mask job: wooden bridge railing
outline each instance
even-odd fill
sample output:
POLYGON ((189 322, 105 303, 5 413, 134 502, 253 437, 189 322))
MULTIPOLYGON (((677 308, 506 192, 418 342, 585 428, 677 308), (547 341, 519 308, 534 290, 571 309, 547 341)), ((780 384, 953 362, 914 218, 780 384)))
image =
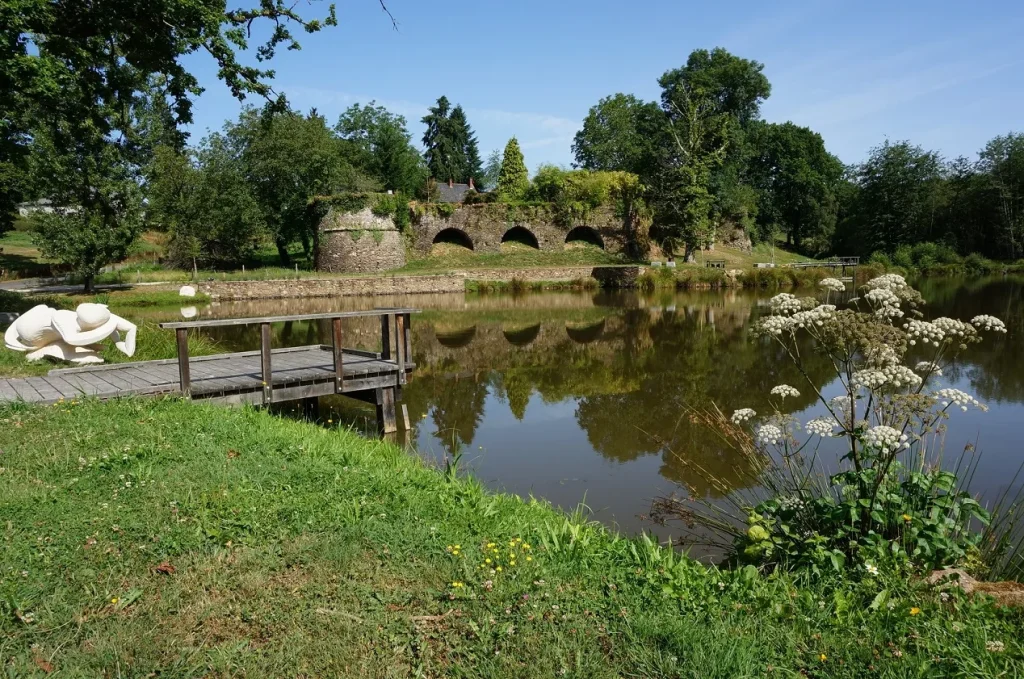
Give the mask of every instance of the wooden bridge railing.
MULTIPOLYGON (((172 329, 176 332, 178 366, 181 391, 187 397, 191 392, 191 378, 187 334, 190 329, 195 329, 260 324, 260 352, 264 403, 271 403, 273 390, 271 324, 294 321, 330 320, 332 328, 331 334, 333 354, 335 393, 342 393, 344 389, 342 320, 351 318, 380 317, 382 350, 380 358, 385 361, 392 361, 392 345, 395 350, 394 358, 397 370, 397 387, 406 382, 406 366, 411 356, 411 314, 420 312, 417 308, 377 308, 372 310, 273 316, 245 318, 204 320, 160 323, 162 329, 172 329), (391 333, 392 324, 395 329, 394 342, 391 333)), ((363 353, 349 349, 350 353, 363 353)))

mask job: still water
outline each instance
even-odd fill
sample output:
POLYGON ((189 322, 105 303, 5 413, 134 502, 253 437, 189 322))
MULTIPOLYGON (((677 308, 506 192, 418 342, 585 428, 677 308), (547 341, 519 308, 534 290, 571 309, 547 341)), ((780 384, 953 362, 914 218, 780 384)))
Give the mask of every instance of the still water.
MULTIPOLYGON (((425 456, 439 462, 456 450, 463 451, 462 465, 491 488, 544 498, 568 510, 584 502, 595 518, 629 533, 650 528, 664 536, 673 529, 653 526, 645 518, 655 497, 679 492, 683 484, 711 497, 716 492, 692 470, 698 467, 735 484, 744 477, 741 465, 706 428, 689 422, 685 408, 718 405, 726 413, 743 406, 767 413, 770 387, 784 383, 797 386, 804 394, 785 403, 803 422, 819 412, 801 376, 771 343, 751 340, 748 331, 772 293, 743 291, 643 294, 631 293, 541 293, 518 296, 458 295, 328 299, 215 304, 198 310, 200 318, 254 316, 399 306, 421 308, 423 313, 413 317, 413 355, 417 368, 403 395, 415 427, 407 439, 425 456)), ((919 286, 928 302, 925 317, 949 316, 964 319, 985 313, 1005 320, 1009 333, 988 336, 940 379, 970 393, 989 406, 989 412, 953 412, 945 440, 946 453, 955 458, 966 444, 976 444, 982 455, 972 489, 992 499, 1010 484, 1024 457, 1024 310, 1021 306, 1024 282, 997 279, 970 281, 923 281, 919 286)), ((326 341, 326 326, 316 323, 291 323, 274 327, 276 347, 326 341)), ((340 396, 321 402, 321 419, 366 426, 373 413, 340 396)), ((220 329, 216 338, 234 350, 258 348, 258 327, 220 329)), ((827 395, 838 391, 825 361, 809 361, 809 376, 827 395)), ((353 321, 345 340, 370 349, 379 329, 353 321)))

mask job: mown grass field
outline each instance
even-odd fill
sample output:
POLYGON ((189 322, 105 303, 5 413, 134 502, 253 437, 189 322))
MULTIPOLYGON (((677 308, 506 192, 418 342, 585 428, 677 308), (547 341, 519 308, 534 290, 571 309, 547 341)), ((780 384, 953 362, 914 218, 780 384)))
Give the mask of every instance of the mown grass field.
POLYGON ((327 429, 249 409, 225 409, 174 400, 133 400, 114 403, 67 403, 47 408, 0 406, 0 654, 6 676, 109 677, 343 676, 348 677, 969 677, 1020 676, 1023 616, 951 593, 945 602, 903 573, 857 581, 834 576, 810 580, 707 568, 643 539, 624 539, 539 502, 488 492, 473 480, 426 467, 413 456, 385 442, 365 440, 344 429, 327 429))

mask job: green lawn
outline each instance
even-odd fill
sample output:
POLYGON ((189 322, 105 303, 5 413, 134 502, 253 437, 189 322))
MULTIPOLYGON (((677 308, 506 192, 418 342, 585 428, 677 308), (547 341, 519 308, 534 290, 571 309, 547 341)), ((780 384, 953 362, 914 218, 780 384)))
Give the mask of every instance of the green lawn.
POLYGON ((328 430, 250 409, 226 409, 173 400, 110 403, 69 403, 48 408, 0 405, 0 653, 7 676, 112 677, 342 676, 347 677, 947 677, 1020 676, 1024 630, 1021 614, 953 595, 945 602, 899 575, 857 582, 824 576, 815 582, 707 568, 644 540, 628 540, 532 501, 485 491, 477 482, 424 467, 415 457, 385 442, 365 440, 344 429, 328 430))

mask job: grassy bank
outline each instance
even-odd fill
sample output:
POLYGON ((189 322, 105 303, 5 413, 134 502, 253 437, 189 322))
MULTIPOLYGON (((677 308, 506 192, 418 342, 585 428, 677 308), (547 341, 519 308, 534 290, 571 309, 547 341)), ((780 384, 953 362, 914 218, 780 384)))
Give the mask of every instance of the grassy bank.
MULTIPOLYGON (((812 287, 817 285, 822 279, 839 276, 839 272, 830 268, 793 268, 789 267, 763 268, 746 268, 733 277, 727 269, 712 269, 697 265, 678 265, 675 269, 665 268, 649 269, 638 278, 637 284, 640 289, 650 290, 659 289, 713 289, 735 287, 774 289, 812 287)), ((877 263, 856 267, 857 283, 862 283, 884 271, 877 263)))
MULTIPOLYGON (((107 303, 113 313, 120 315, 137 324, 136 352, 133 357, 126 357, 109 342, 100 354, 107 363, 175 358, 176 354, 175 337, 171 331, 160 330, 157 323, 137 318, 137 314, 143 310, 158 309, 178 309, 183 306, 202 305, 210 300, 202 294, 192 298, 182 298, 175 292, 143 291, 119 291, 94 295, 75 294, 67 295, 38 295, 28 296, 13 292, 0 290, 0 310, 21 313, 38 304, 43 304, 60 309, 73 309, 79 304, 89 302, 107 303)), ((58 363, 45 359, 33 362, 27 361, 21 353, 4 350, 0 352, 0 377, 19 377, 45 375, 54 368, 68 367, 72 364, 58 363)), ((217 353, 218 347, 207 337, 195 332, 189 334, 189 355, 199 356, 217 353)))
POLYGON ((50 408, 0 407, 0 528, 0 655, 10 676, 374 676, 482 677, 993 676, 1020 670, 1022 615, 950 594, 948 601, 909 583, 905 573, 857 582, 837 578, 804 585, 786 577, 710 570, 642 539, 626 540, 540 503, 486 492, 478 483, 428 468, 393 446, 249 410, 230 410, 168 400, 69 404, 50 408))

